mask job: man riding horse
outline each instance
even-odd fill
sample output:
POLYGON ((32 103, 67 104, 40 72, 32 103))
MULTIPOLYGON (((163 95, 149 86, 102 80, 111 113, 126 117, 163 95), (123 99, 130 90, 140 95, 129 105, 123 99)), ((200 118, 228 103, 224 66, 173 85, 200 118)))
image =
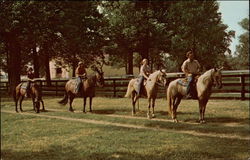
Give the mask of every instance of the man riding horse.
POLYGON ((198 61, 194 59, 194 54, 192 50, 191 50, 186 53, 186 56, 188 59, 184 61, 181 67, 182 71, 184 72, 188 82, 187 83, 187 96, 186 98, 194 98, 197 96, 194 96, 192 91, 194 90, 193 83, 196 76, 199 75, 200 71, 200 65, 198 61))
POLYGON ((75 91, 76 94, 78 94, 80 90, 80 88, 82 84, 82 80, 86 79, 87 75, 86 69, 85 68, 83 62, 79 62, 78 65, 78 66, 75 71, 75 74, 77 78, 77 83, 75 91))

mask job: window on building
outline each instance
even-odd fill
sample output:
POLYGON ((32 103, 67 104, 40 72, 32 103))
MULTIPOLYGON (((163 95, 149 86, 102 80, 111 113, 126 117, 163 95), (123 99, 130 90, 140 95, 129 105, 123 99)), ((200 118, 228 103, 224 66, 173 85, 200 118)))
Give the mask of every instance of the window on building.
POLYGON ((62 74, 62 68, 56 68, 56 74, 62 74))

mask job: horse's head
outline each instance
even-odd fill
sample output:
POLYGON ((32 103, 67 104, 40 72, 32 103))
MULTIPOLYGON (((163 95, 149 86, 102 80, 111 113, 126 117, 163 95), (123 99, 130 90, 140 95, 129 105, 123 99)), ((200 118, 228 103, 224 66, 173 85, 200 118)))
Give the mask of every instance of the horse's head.
POLYGON ((104 87, 104 72, 100 71, 97 71, 96 76, 96 82, 99 87, 104 87))
POLYGON ((164 87, 165 87, 167 83, 166 72, 165 70, 160 70, 159 74, 158 75, 158 81, 164 85, 164 87))
POLYGON ((214 68, 213 71, 212 77, 213 81, 218 89, 221 89, 222 87, 222 76, 221 72, 223 68, 222 66, 221 68, 217 69, 218 68, 214 68))

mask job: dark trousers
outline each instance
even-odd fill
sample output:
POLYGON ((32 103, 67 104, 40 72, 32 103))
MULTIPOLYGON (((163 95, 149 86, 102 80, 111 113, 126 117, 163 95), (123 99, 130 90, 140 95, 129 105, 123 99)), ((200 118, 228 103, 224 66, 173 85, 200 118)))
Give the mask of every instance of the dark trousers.
POLYGON ((186 94, 190 94, 190 91, 193 84, 192 84, 194 77, 193 79, 193 74, 192 76, 188 76, 187 78, 188 84, 187 82, 187 87, 186 94))
POLYGON ((138 81, 138 87, 136 91, 138 94, 139 95, 140 95, 142 86, 143 86, 144 78, 145 80, 144 76, 139 76, 138 81))
POLYGON ((82 80, 81 77, 77 77, 77 81, 76 79, 77 83, 76 88, 76 93, 79 93, 80 88, 82 84, 82 80))

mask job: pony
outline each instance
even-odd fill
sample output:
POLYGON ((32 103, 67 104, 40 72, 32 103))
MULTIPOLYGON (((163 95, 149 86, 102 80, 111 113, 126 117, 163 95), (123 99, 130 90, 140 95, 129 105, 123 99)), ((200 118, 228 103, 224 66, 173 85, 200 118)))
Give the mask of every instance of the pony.
MULTIPOLYGON (((215 84, 218 89, 222 89, 222 76, 221 71, 223 68, 218 69, 214 68, 207 71, 199 77, 196 83, 196 88, 199 105, 199 111, 200 115, 199 122, 201 123, 205 123, 204 117, 207 103, 212 91, 212 86, 215 84)), ((171 115, 174 122, 178 122, 177 117, 177 110, 179 103, 180 105, 181 100, 186 94, 186 89, 187 87, 180 84, 177 82, 182 78, 179 78, 169 83, 169 85, 167 91, 167 98, 168 102, 169 114, 171 115)))
MULTIPOLYGON (((45 111, 43 99, 42 101, 42 93, 39 85, 35 83, 38 81, 36 80, 34 80, 30 82, 30 95, 32 99, 33 104, 33 108, 36 113, 39 113, 40 111, 40 102, 42 103, 43 111, 45 111)), ((22 106, 22 102, 24 98, 27 91, 26 92, 26 88, 27 82, 23 82, 19 84, 18 84, 14 90, 14 94, 13 95, 15 103, 15 109, 18 114, 18 102, 19 100, 20 111, 23 112, 22 106)))
MULTIPOLYGON (((140 89, 143 91, 141 91, 142 95, 146 96, 148 100, 148 109, 147 116, 150 120, 150 118, 155 118, 154 110, 156 97, 157 97, 158 85, 161 84, 166 85, 166 72, 163 70, 159 70, 149 75, 149 78, 145 81, 146 85, 140 89), (150 109, 152 105, 152 115, 150 109)), ((135 110, 135 106, 136 102, 139 98, 138 94, 137 94, 136 90, 138 86, 138 81, 136 78, 130 80, 128 85, 127 90, 125 97, 130 97, 131 95, 132 101, 132 116, 135 115, 136 111, 135 110)))
MULTIPOLYGON (((82 81, 81 91, 83 95, 83 101, 84 99, 83 108, 83 113, 87 113, 85 111, 87 97, 89 97, 89 111, 92 112, 92 99, 95 95, 95 89, 96 85, 100 87, 103 87, 104 85, 104 74, 102 71, 96 70, 96 74, 88 76, 87 75, 87 79, 83 80, 82 81)), ((72 103, 77 94, 75 91, 76 85, 76 81, 77 80, 73 79, 67 82, 65 86, 65 93, 63 99, 58 102, 59 103, 63 105, 66 105, 68 102, 69 100, 69 111, 73 112, 74 110, 72 107, 72 103)))

